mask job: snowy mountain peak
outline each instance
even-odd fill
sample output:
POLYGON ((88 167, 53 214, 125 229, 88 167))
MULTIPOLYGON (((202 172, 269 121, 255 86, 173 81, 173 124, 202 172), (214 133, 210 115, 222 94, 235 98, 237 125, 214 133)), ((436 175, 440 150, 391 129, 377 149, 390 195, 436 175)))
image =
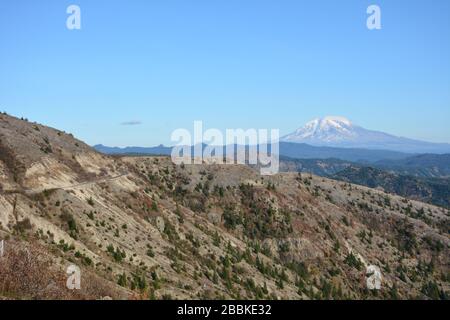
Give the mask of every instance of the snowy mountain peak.
POLYGON ((328 116, 322 119, 321 118, 321 122, 327 124, 338 126, 343 124, 347 126, 351 126, 352 125, 351 121, 344 117, 336 116, 328 116))
POLYGON ((351 121, 344 117, 338 116, 326 116, 328 117, 314 119, 292 133, 281 138, 281 142, 303 143, 315 146, 373 149, 380 149, 400 151, 414 153, 450 153, 450 144, 439 144, 420 141, 399 137, 382 132, 369 130, 353 124, 351 121))
POLYGON ((303 127, 297 130, 292 134, 288 135, 283 138, 283 141, 292 142, 301 142, 306 139, 327 142, 339 141, 354 138, 356 135, 355 128, 351 122, 351 121, 344 117, 334 116, 327 116, 327 117, 315 119, 309 122, 303 127))

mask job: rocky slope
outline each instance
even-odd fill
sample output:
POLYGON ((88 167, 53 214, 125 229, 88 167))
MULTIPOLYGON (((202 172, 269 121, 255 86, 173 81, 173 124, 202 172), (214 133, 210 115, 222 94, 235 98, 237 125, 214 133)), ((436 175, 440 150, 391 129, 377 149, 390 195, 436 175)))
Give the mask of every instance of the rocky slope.
POLYGON ((381 191, 309 175, 286 173, 262 178, 253 168, 237 165, 219 165, 175 166, 167 157, 109 157, 101 155, 66 133, 3 114, 0 118, 0 238, 4 240, 4 255, 0 259, 0 297, 11 299, 45 298, 52 299, 98 299, 106 297, 116 299, 218 299, 344 299, 447 298, 450 290, 449 257, 449 212, 445 209, 387 194, 381 191), (367 290, 366 267, 370 265, 378 266, 382 274, 382 285, 379 291, 367 290), (67 267, 73 264, 81 268, 81 290, 66 289, 67 267))
MULTIPOLYGON (((372 188, 380 188, 389 193, 396 194, 409 199, 416 200, 448 208, 450 207, 450 180, 447 175, 449 165, 430 163, 429 161, 423 162, 421 166, 415 163, 415 159, 442 157, 447 157, 447 155, 424 155, 411 158, 410 162, 406 161, 404 166, 398 165, 392 166, 377 164, 356 163, 334 159, 293 159, 285 157, 280 157, 280 171, 285 172, 294 172, 311 173, 316 175, 372 188)), ((383 163, 390 163, 388 160, 383 163)))
POLYGON ((374 188, 380 188, 386 192, 393 193, 411 199, 429 203, 448 208, 450 207, 450 178, 419 178, 412 176, 403 175, 382 170, 376 168, 359 166, 351 166, 335 174, 331 175, 331 178, 342 181, 349 182, 374 188))
POLYGON ((434 178, 450 178, 450 154, 437 155, 433 154, 424 154, 398 160, 383 160, 376 163, 374 165, 380 168, 404 175, 412 175, 417 177, 434 178))

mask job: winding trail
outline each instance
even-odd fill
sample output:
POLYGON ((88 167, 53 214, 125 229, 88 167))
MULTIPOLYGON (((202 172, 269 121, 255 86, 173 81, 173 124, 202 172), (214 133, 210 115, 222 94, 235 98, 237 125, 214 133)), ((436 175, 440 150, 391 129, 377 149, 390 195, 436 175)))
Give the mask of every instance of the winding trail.
POLYGON ((47 190, 67 190, 93 185, 100 183, 113 181, 121 178, 128 175, 128 174, 124 173, 116 176, 110 177, 100 178, 90 181, 83 182, 67 186, 56 187, 50 188, 26 189, 20 189, 22 190, 17 189, 9 190, 0 190, 0 194, 18 194, 35 195, 43 192, 47 190))

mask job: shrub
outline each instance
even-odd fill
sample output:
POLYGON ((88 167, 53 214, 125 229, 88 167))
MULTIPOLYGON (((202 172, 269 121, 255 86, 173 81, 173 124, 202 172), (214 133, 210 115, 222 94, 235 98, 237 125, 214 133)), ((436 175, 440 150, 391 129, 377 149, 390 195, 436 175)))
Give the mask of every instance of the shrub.
POLYGON ((363 265, 361 261, 351 252, 346 258, 344 262, 350 266, 356 268, 357 270, 361 270, 363 265))

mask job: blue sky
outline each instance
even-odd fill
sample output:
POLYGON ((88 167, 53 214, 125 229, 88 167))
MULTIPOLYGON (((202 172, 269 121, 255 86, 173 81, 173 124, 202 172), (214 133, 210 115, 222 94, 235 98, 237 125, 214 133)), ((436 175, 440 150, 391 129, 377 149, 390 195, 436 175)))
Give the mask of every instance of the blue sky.
POLYGON ((0 110, 68 131, 91 144, 101 143, 116 146, 170 144, 170 133, 177 128, 192 128, 194 120, 202 120, 207 128, 278 128, 286 135, 312 118, 328 115, 343 115, 362 126, 408 137, 450 143, 450 0, 398 0, 392 1, 366 0, 213 0, 117 0, 113 1, 61 0, 0 1, 0 110), (382 12, 382 30, 371 31, 366 28, 366 9, 371 4, 380 5, 382 12), (66 27, 66 9, 72 3, 81 7, 81 30, 70 31, 66 27), (126 122, 142 122, 134 125, 122 125, 126 122))

